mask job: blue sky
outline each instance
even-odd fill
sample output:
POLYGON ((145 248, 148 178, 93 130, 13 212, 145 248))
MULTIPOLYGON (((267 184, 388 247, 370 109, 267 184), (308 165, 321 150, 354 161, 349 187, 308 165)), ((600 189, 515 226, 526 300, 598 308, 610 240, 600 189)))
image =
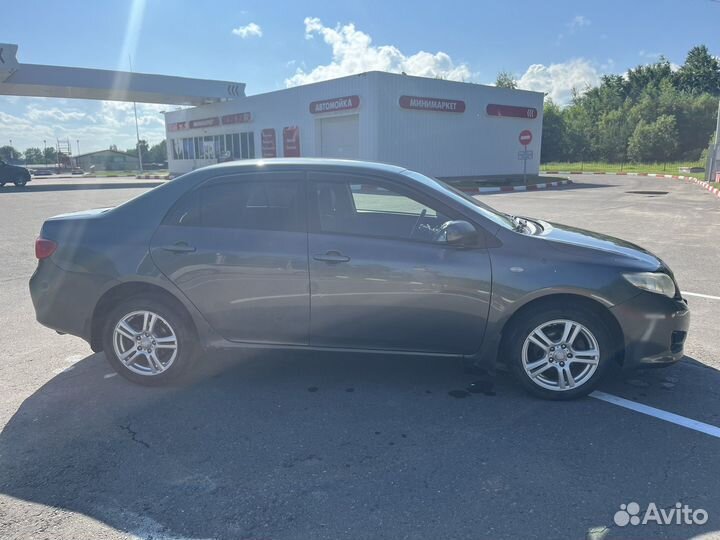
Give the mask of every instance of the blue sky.
MULTIPOLYGON (((252 94, 372 69, 382 69, 492 84, 499 70, 511 71, 519 78, 521 87, 548 92, 556 101, 566 102, 572 89, 596 83, 602 73, 621 73, 639 64, 654 61, 661 53, 676 65, 682 63, 688 50, 696 44, 707 43, 713 54, 720 55, 718 32, 720 2, 711 0, 538 1, 364 1, 357 2, 279 1, 64 0, 60 3, 34 0, 3 0, 0 42, 17 43, 19 62, 126 70, 130 53, 135 71, 246 82, 246 93, 252 94)), ((131 104, 52 99, 0 97, 0 146, 10 141, 21 150, 59 137, 79 140, 82 153, 115 144, 124 149, 135 144, 131 104)), ((168 106, 140 106, 141 136, 154 143, 165 137, 160 112, 168 106)))

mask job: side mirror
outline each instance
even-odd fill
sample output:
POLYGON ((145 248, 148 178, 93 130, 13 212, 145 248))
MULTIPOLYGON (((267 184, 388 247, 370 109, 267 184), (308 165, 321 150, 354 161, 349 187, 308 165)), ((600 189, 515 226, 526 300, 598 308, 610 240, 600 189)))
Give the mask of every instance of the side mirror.
POLYGON ((469 246, 476 244, 478 239, 478 233, 475 227, 467 221, 458 220, 456 221, 448 221, 442 225, 438 237, 439 241, 443 242, 450 245, 469 246))

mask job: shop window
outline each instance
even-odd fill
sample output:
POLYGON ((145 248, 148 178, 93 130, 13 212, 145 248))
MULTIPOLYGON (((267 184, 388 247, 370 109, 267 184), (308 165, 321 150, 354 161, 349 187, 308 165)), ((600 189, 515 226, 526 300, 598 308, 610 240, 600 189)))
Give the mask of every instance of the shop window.
POLYGON ((184 159, 195 159, 195 156, 193 140, 192 138, 184 138, 183 143, 184 159))

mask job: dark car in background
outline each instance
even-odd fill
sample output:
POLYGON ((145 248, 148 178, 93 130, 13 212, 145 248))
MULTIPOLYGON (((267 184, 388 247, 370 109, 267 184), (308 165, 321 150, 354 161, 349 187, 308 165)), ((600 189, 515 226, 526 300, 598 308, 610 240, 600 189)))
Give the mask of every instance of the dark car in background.
POLYGON ((4 161, 0 160, 0 187, 1 187, 8 183, 12 183, 18 187, 23 187, 31 180, 31 176, 28 170, 23 167, 9 164, 4 161))
POLYGON ((497 361, 505 363, 529 392, 545 398, 568 399, 589 393, 612 366, 668 365, 682 357, 690 313, 670 270, 657 256, 621 240, 536 219, 503 214, 437 180, 399 167, 362 162, 316 159, 277 160, 224 163, 188 173, 115 208, 61 215, 46 220, 36 243, 38 266, 29 283, 38 321, 58 331, 83 337, 95 351, 103 351, 117 372, 135 382, 154 385, 172 380, 190 368, 202 349, 256 347, 382 353, 392 362, 393 355, 432 355, 492 369, 497 361))

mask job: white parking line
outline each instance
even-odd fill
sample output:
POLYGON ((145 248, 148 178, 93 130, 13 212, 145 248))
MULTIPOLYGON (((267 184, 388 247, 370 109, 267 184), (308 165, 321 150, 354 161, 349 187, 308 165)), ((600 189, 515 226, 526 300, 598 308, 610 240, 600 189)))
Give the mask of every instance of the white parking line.
POLYGON ((698 293, 694 293, 685 291, 681 291, 683 295, 699 297, 709 299, 716 300, 720 300, 720 296, 715 296, 698 293))
POLYGON ((715 426, 662 410, 613 395, 598 391, 594 391, 589 396, 621 407, 622 407, 666 421, 693 430, 718 438, 720 438, 720 427, 715 426))

